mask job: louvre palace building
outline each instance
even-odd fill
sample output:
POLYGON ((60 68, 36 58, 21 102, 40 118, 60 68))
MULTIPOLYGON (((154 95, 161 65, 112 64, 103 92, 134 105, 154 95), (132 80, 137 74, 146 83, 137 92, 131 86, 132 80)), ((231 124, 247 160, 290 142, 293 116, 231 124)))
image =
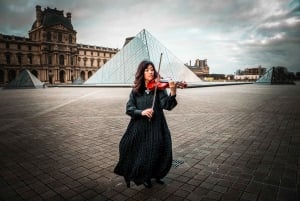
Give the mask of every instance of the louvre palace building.
POLYGON ((29 38, 21 37, 17 36, 0 34, 0 87, 11 81, 24 69, 28 69, 33 74, 41 81, 47 84, 68 84, 79 78, 86 80, 91 76, 119 51, 120 49, 80 44, 76 43, 76 32, 72 25, 70 11, 64 17, 64 12, 56 9, 46 8, 42 11, 41 6, 36 5, 36 18, 29 32, 29 38))

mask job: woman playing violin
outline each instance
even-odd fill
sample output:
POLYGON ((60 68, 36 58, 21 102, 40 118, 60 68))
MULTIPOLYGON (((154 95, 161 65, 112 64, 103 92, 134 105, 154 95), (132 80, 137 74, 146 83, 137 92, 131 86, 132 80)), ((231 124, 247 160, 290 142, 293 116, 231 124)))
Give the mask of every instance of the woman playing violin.
POLYGON ((174 81, 169 82, 170 93, 168 94, 166 89, 161 90, 151 90, 147 89, 148 83, 159 77, 154 65, 151 61, 142 61, 139 65, 135 77, 134 86, 130 94, 129 99, 126 105, 126 112, 131 118, 128 126, 119 144, 119 160, 114 170, 115 173, 124 177, 127 187, 130 187, 130 181, 133 181, 137 185, 144 184, 145 187, 150 188, 152 187, 151 179, 155 179, 156 183, 163 185, 165 183, 161 180, 166 176, 170 169, 172 164, 172 145, 170 131, 167 124, 163 110, 164 109, 171 110, 177 105, 176 96, 176 85, 174 81))

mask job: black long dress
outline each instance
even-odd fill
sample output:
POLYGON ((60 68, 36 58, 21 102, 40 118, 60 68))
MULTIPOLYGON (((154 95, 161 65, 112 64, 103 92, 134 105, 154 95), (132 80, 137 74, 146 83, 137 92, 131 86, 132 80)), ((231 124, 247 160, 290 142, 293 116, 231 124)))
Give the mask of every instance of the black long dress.
POLYGON ((151 108, 154 95, 153 90, 149 93, 137 94, 132 90, 126 106, 126 114, 130 115, 131 119, 125 133, 123 135, 119 145, 119 161, 114 170, 115 173, 124 177, 125 181, 134 181, 135 185, 140 185, 146 180, 153 178, 161 179, 166 176, 170 169, 172 164, 172 145, 170 132, 162 109, 171 110, 177 105, 176 96, 168 95, 166 90, 158 90, 157 93, 154 106, 154 113, 151 119, 145 116, 140 115, 144 109, 151 108))

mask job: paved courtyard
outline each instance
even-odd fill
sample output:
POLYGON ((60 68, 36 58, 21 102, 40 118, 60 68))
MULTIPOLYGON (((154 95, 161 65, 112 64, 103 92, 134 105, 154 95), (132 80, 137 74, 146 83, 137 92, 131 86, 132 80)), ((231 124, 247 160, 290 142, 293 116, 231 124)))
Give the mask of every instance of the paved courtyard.
POLYGON ((114 174, 113 169, 118 159, 118 145, 129 121, 129 116, 125 116, 125 106, 131 88, 56 88, 13 90, 0 90, 0 201, 70 200, 89 201, 113 200, 118 201, 129 200, 206 201, 285 201, 300 200, 300 82, 296 85, 261 85, 251 84, 245 85, 179 89, 177 98, 179 103, 175 109, 165 113, 172 134, 174 165, 165 179, 165 185, 154 184, 153 189, 147 189, 141 186, 126 187, 123 178, 114 174))

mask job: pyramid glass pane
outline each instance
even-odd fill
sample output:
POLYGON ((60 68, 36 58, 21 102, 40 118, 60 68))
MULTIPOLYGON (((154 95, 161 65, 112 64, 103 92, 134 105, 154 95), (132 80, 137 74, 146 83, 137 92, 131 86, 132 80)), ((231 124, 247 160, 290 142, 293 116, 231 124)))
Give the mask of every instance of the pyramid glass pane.
POLYGON ((271 68, 268 70, 267 70, 265 74, 255 82, 259 83, 271 83, 272 79, 273 69, 271 68))
POLYGON ((161 53, 163 54, 160 72, 161 76, 165 78, 169 77, 175 80, 181 81, 184 80, 188 82, 201 82, 201 80, 191 71, 177 58, 166 48, 148 32, 145 30, 143 30, 138 34, 125 46, 110 60, 104 65, 92 76, 83 84, 133 84, 136 70, 139 64, 143 60, 148 60, 152 61, 158 71, 158 67, 161 53))

